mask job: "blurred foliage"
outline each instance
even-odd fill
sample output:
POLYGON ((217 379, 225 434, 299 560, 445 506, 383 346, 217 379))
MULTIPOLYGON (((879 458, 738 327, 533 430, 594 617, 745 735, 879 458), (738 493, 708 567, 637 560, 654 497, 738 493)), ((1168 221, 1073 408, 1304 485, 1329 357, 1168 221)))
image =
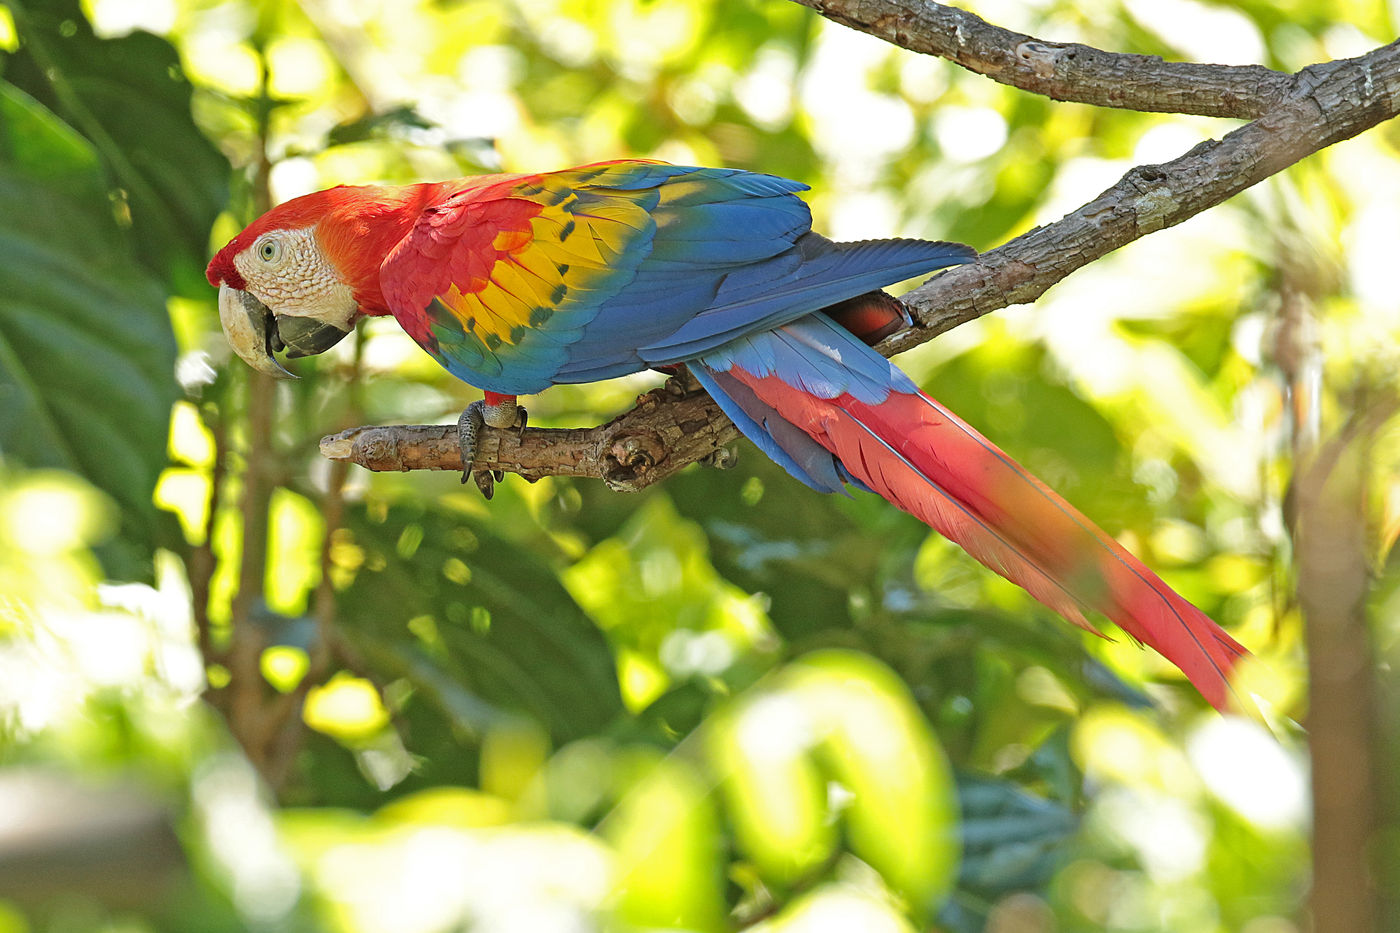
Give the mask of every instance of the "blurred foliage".
POLYGON ((100 159, 93 145, 15 85, 0 85, 0 151, 0 207, 7 218, 3 234, 11 261, 0 264, 0 290, 8 297, 0 306, 0 411, 0 449, 23 463, 64 468, 102 483, 120 505, 123 530, 111 568, 117 576, 139 576, 159 539, 151 489, 166 459, 164 445, 170 409, 179 391, 170 376, 177 353, 158 279, 133 261, 134 249, 110 209, 100 159))
MULTIPOLYGON (((1400 128, 1390 125, 1318 155, 1219 208, 1083 269, 1032 308, 1007 308, 902 357, 911 375, 1117 536, 1261 655, 1265 725, 1216 717, 1156 655, 1074 629, 875 497, 817 497, 744 444, 735 470, 693 469, 635 498, 571 479, 507 480, 490 507, 448 477, 327 471, 314 441, 351 423, 452 420, 471 396, 382 319, 276 388, 272 429, 251 429, 259 391, 224 346, 201 264, 261 202, 335 184, 554 167, 627 155, 767 171, 808 181, 819 229, 838 238, 903 235, 957 238, 986 249, 1079 205, 1135 164, 1169 159, 1226 127, 1198 118, 1107 111, 1038 99, 852 32, 779 0, 424 0, 395 4, 330 0, 2 0, 0 14, 0 775, 46 832, 76 832, 58 816, 118 808, 132 819, 93 826, 68 850, 0 846, 0 932, 108 930, 756 929, 1298 931, 1307 877, 1304 673, 1285 497, 1294 454, 1394 387, 1400 316, 1389 256, 1400 221, 1400 128), (75 852, 59 895, 4 886, 56 851, 75 852), (235 602, 240 578, 262 589, 235 602)), ((1122 51, 1287 68, 1364 51, 1396 33, 1395 7, 1370 0, 1210 3, 1193 0, 988 1, 971 7, 1000 26, 1122 51)), ((1399 632, 1400 431, 1393 422, 1374 441, 1375 630, 1380 661, 1394 664, 1399 632)), ((551 390, 530 402, 532 424, 591 424, 626 406, 654 377, 551 390)))

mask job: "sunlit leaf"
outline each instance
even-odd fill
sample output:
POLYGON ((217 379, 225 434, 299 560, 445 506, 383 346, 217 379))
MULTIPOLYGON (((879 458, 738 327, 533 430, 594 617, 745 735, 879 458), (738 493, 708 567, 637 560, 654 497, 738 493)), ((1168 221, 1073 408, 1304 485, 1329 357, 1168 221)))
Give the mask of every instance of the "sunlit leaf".
POLYGON ((373 684, 366 680, 342 672, 325 685, 314 687, 307 694, 302 716, 309 727, 348 742, 366 739, 376 734, 388 724, 389 717, 373 684))
POLYGON ((707 724, 711 764, 723 778, 722 787, 729 817, 733 823, 737 843, 767 881, 782 886, 793 885, 825 865, 837 851, 838 827, 828 810, 828 779, 812 755, 821 738, 811 710, 804 708, 796 696, 774 691, 727 709, 707 724))
POLYGON ((839 818, 852 851, 881 873, 887 884, 906 898, 913 913, 921 915, 938 907, 954 881, 958 859, 957 813, 952 776, 935 738, 904 686, 891 671, 864 655, 833 651, 807 655, 743 697, 728 716, 717 721, 711 745, 741 843, 759 866, 771 870, 778 881, 791 881, 829 857, 832 835, 825 821, 839 818))
POLYGON ((888 898, 852 885, 833 884, 823 886, 796 899, 773 918, 750 928, 755 933, 806 933, 810 931, 860 930, 864 933, 912 933, 916 929, 888 898))
POLYGON ((705 782, 682 758, 661 758, 640 752, 622 767, 626 785, 618 804, 599 829, 617 852, 617 874, 613 898, 619 918, 629 927, 637 929, 673 928, 700 931, 722 930, 721 884, 716 813, 705 782))
POLYGON ((574 929, 586 929, 607 895, 612 870, 610 855, 602 842, 572 827, 556 824, 493 826, 462 819, 476 804, 449 789, 433 789, 404 799, 369 816, 338 810, 286 810, 280 826, 324 909, 325 920, 304 927, 356 933, 433 933, 453 929, 477 929, 503 922, 500 918, 563 924, 574 929))
POLYGON ((548 738, 536 723, 521 719, 501 723, 488 732, 483 743, 480 760, 481 789, 507 800, 519 799, 530 787, 532 782, 544 766, 548 752, 548 738))
POLYGON ((721 578, 709 560, 705 537, 698 526, 679 517, 667 498, 655 495, 624 523, 617 535, 598 543, 563 575, 563 581, 579 604, 596 620, 618 651, 625 698, 632 708, 641 709, 657 697, 675 679, 722 676, 739 656, 770 639, 766 614, 749 600, 744 592, 721 578))

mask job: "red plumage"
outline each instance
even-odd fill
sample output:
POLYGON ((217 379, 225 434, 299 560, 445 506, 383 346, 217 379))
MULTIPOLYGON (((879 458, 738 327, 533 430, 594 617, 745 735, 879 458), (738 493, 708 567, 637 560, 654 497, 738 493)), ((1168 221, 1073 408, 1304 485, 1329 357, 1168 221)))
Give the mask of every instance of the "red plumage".
POLYGON ((776 376, 756 377, 736 367, 730 372, 766 403, 836 456, 851 474, 883 497, 928 525, 1071 621, 1093 632, 1084 611, 1097 611, 1177 665, 1215 708, 1238 707, 1227 678, 1246 650, 1207 616, 1180 596, 1122 546, 970 426, 927 395, 892 391, 884 402, 870 406, 846 394, 827 399, 796 389, 776 376))

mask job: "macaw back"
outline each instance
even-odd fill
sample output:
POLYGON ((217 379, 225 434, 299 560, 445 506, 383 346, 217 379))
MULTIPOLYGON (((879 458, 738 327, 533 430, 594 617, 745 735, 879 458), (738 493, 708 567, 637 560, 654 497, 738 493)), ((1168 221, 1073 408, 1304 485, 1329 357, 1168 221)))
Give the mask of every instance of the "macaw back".
POLYGON ((908 240, 838 246, 812 233, 809 207, 794 194, 806 187, 785 179, 731 170, 624 162, 533 176, 495 176, 484 182, 466 182, 423 210, 409 234, 383 259, 381 275, 386 305, 415 340, 459 378, 491 392, 514 395, 537 393, 552 384, 594 381, 685 360, 746 332, 787 321, 886 284, 969 258, 973 253, 961 245, 908 240))

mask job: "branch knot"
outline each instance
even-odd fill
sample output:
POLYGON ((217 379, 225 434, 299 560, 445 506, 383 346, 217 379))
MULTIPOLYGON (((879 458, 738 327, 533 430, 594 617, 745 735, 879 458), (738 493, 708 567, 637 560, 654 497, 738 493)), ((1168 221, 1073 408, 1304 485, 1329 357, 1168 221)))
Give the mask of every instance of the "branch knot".
POLYGON ((1019 44, 1015 50, 1016 57, 1026 65, 1038 78, 1047 79, 1054 77, 1060 60, 1070 50, 1068 46, 1049 43, 1036 40, 1029 40, 1019 44))
POLYGON ((661 437, 651 432, 620 434, 614 437, 609 446, 602 478, 609 487, 616 491, 636 491, 646 485, 645 476, 667 458, 667 445, 661 437))

